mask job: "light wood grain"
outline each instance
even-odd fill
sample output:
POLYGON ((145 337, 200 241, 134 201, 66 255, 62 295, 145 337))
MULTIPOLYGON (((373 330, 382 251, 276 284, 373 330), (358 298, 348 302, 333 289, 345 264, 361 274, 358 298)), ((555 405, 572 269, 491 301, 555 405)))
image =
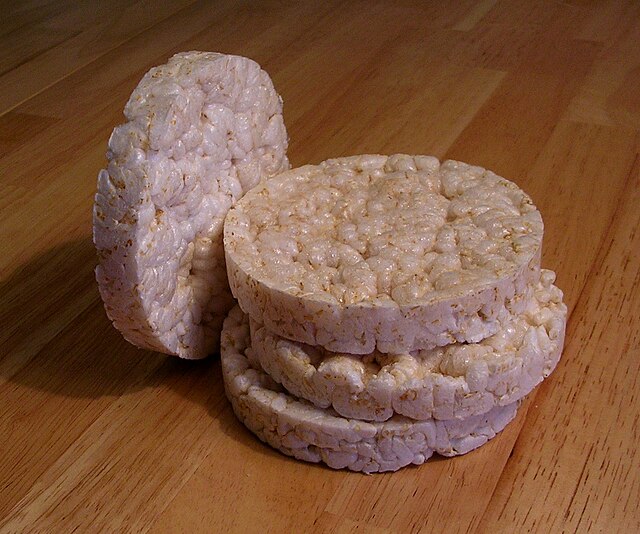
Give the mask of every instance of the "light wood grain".
POLYGON ((0 360, 0 532, 397 532, 640 532, 639 378, 640 353, 640 5, 633 1, 571 2, 516 0, 421 2, 417 0, 330 2, 179 1, 57 2, 33 0, 0 4, 0 360), (555 269, 571 313, 565 353, 557 371, 523 403, 517 419, 489 444, 461 458, 431 460, 424 466, 368 477, 295 461, 264 446, 236 420, 224 396, 218 361, 185 362, 133 348, 113 329, 105 315, 96 289, 90 215, 97 171, 103 165, 106 142, 134 85, 146 70, 179 50, 214 49, 253 57, 269 71, 283 97, 294 165, 362 152, 430 153, 483 165, 519 183, 539 205, 545 220, 544 266, 555 269))
POLYGON ((604 531, 627 524, 630 532, 640 530, 640 522, 636 509, 640 492, 638 445, 638 392, 640 372, 640 337, 637 326, 640 316, 640 297, 638 290, 640 279, 640 159, 637 158, 626 183, 626 195, 620 199, 602 246, 577 303, 569 330, 564 359, 556 371, 555 379, 542 385, 539 396, 546 400, 530 412, 532 425, 523 428, 514 450, 514 460, 504 470, 499 491, 491 502, 484 519, 486 530, 505 521, 529 530, 538 524, 545 524, 553 531, 562 528, 578 532, 587 530, 604 531), (534 428, 548 428, 543 434, 534 428), (572 409, 557 410, 561 405, 572 409))
POLYGON ((6 112, 75 71, 90 63, 108 51, 161 21, 174 16, 195 0, 185 0, 170 2, 117 0, 93 1, 71 3, 67 6, 58 5, 59 11, 38 22, 30 23, 3 36, 0 40, 2 52, 0 56, 0 112, 6 112))

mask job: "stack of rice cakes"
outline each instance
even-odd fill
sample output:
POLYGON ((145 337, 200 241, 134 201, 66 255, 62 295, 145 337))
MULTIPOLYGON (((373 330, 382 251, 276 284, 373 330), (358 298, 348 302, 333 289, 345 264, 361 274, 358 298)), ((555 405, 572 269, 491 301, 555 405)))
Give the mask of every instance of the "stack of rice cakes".
POLYGON ((513 184, 481 168, 419 156, 358 156, 288 171, 287 136, 282 115, 282 102, 266 72, 248 58, 203 52, 180 53, 145 75, 124 108, 127 122, 115 129, 109 143, 109 168, 100 172, 94 211, 94 238, 100 261, 96 274, 107 313, 126 338, 138 346, 190 359, 204 358, 216 349, 222 319, 233 304, 226 279, 224 257, 233 295, 240 301, 227 318, 222 339, 222 361, 226 390, 237 414, 259 437, 286 453, 302 459, 367 472, 394 470, 410 463, 420 464, 433 453, 460 455, 488 441, 515 416, 517 402, 554 369, 562 349, 566 312, 552 272, 539 269, 543 221, 528 197, 513 184), (222 225, 230 207, 257 185, 226 219, 223 252, 222 225))
POLYGON ((245 195, 227 215, 224 230, 224 246, 230 287, 239 304, 225 321, 220 345, 225 389, 237 415, 259 438, 285 453, 300 459, 368 473, 395 470, 409 464, 421 464, 435 452, 445 456, 461 455, 484 444, 515 418, 518 402, 552 372, 561 356, 567 312, 553 272, 540 268, 543 225, 539 211, 516 185, 480 167, 428 157, 365 155, 332 160, 287 171, 264 182, 245 195))

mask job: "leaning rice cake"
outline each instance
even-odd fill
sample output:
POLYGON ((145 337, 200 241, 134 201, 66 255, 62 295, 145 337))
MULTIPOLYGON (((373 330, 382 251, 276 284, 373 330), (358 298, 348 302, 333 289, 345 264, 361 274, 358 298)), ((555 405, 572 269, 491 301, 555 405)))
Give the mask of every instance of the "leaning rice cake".
POLYGON ((217 349, 222 321, 233 303, 226 277, 222 238, 223 221, 228 209, 247 191, 262 180, 290 167, 286 156, 287 138, 282 115, 282 102, 266 73, 251 59, 204 52, 187 52, 174 55, 167 64, 151 69, 134 90, 124 110, 127 122, 115 128, 109 141, 108 168, 100 172, 94 210, 94 241, 98 251, 99 263, 96 274, 108 316, 127 339, 137 346, 187 358, 201 358, 217 349))

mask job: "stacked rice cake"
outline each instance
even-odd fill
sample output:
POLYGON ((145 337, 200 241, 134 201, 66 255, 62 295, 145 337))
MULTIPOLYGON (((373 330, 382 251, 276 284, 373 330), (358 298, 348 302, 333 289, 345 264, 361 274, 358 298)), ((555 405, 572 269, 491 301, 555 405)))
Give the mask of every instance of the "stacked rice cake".
POLYGON ((228 212, 224 230, 224 246, 230 289, 239 302, 224 324, 221 346, 222 366, 226 391, 239 418, 263 440, 287 454, 334 467, 366 472, 388 471, 423 462, 435 452, 448 456, 466 453, 494 437, 515 415, 518 402, 553 371, 562 351, 567 311, 560 290, 553 285, 554 273, 540 269, 543 223, 539 212, 518 186, 479 167, 427 157, 365 155, 338 159, 285 172, 256 186, 228 212))

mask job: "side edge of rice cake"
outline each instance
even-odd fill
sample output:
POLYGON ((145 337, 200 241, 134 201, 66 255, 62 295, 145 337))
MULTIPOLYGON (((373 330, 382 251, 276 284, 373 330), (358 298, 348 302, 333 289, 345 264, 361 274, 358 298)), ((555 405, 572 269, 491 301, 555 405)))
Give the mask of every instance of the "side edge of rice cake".
POLYGON ((206 52, 186 52, 174 55, 167 64, 152 68, 142 79, 132 94, 125 108, 126 123, 115 128, 109 141, 108 167, 100 172, 94 208, 94 239, 99 259, 96 275, 107 313, 116 328, 134 345, 186 358, 202 358, 217 350, 222 322, 233 302, 227 282, 222 239, 223 222, 228 209, 247 191, 264 179, 290 167, 286 156, 287 136, 282 115, 282 102, 266 72, 251 59, 206 52))
POLYGON ((421 464, 434 453, 449 457, 464 454, 482 445, 494 437, 515 417, 518 403, 494 408, 487 413, 460 420, 440 421, 436 420, 416 421, 397 415, 387 421, 373 423, 341 417, 332 410, 319 408, 286 393, 258 367, 252 367, 246 355, 250 348, 249 319, 235 306, 225 321, 221 344, 221 362, 226 393, 238 418, 263 441, 287 455, 309 462, 322 462, 335 469, 347 469, 369 473, 397 470, 409 464, 421 464))

